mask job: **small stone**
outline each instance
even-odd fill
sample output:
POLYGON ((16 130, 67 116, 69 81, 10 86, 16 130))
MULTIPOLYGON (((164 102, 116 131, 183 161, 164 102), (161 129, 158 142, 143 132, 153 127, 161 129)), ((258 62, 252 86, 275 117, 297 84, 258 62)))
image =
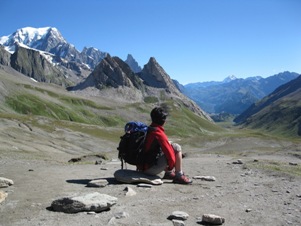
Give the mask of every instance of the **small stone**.
POLYGON ((148 188, 152 188, 152 186, 153 185, 149 184, 140 183, 136 186, 141 187, 148 188))
POLYGON ((242 160, 240 159, 237 160, 231 163, 236 164, 243 164, 242 160))
POLYGON ((2 177, 0 177, 0 188, 3 188, 8 187, 14 184, 13 180, 2 177))
POLYGON ((119 213, 115 213, 114 216, 116 219, 126 218, 129 217, 129 214, 125 212, 117 212, 119 213))
POLYGON ((180 211, 175 211, 167 218, 170 220, 175 220, 173 219, 178 220, 187 220, 189 216, 186 212, 180 211))
POLYGON ((295 166, 299 165, 297 163, 293 162, 289 162, 289 165, 295 166))
POLYGON ((133 196, 137 194, 131 187, 127 187, 123 190, 126 191, 126 194, 124 195, 129 196, 133 196))
POLYGON ((245 210, 247 211, 245 212, 251 212, 253 210, 249 208, 245 210))
POLYGON ((7 193, 5 193, 5 192, 0 190, 0 203, 4 201, 6 199, 7 195, 7 193))
POLYGON ((87 185, 87 187, 106 187, 104 186, 108 185, 108 181, 104 179, 97 179, 99 180, 94 180, 90 181, 87 185))
POLYGON ((204 214, 202 217, 202 222, 207 223, 213 224, 216 225, 220 225, 224 223, 225 221, 226 220, 222 217, 212 214, 204 214))
POLYGON ((174 219, 172 221, 174 226, 185 226, 185 223, 183 221, 174 219))
POLYGON ((216 178, 213 176, 194 176, 193 179, 199 179, 207 181, 216 181, 216 178))
POLYGON ((93 211, 91 211, 86 213, 89 215, 93 215, 97 214, 93 211))
POLYGON ((102 164, 102 160, 97 160, 96 162, 95 160, 95 165, 101 165, 102 164))

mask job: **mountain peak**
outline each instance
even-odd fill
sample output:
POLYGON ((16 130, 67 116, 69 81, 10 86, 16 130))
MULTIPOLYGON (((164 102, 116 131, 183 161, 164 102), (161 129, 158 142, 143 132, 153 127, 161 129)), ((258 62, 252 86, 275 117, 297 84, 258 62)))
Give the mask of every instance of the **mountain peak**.
POLYGON ((63 43, 67 43, 60 33, 56 28, 52 27, 35 28, 31 27, 26 27, 18 29, 15 32, 7 36, 4 36, 0 38, 0 44, 4 45, 6 50, 12 53, 15 51, 15 44, 18 43, 23 44, 31 48, 34 48, 40 50, 46 50, 41 48, 43 40, 47 39, 51 36, 52 40, 58 40, 57 42, 63 43))
POLYGON ((129 66, 133 72, 137 73, 141 72, 142 69, 141 68, 138 63, 133 57, 131 54, 128 54, 127 57, 126 61, 125 61, 129 66))
POLYGON ((158 63, 154 57, 151 57, 146 65, 144 65, 144 67, 140 74, 140 76, 144 81, 147 85, 158 88, 168 88, 169 84, 172 84, 172 82, 169 76, 164 70, 158 63))
POLYGON ((233 75, 231 75, 227 77, 223 80, 223 83, 227 83, 237 79, 237 77, 233 75))

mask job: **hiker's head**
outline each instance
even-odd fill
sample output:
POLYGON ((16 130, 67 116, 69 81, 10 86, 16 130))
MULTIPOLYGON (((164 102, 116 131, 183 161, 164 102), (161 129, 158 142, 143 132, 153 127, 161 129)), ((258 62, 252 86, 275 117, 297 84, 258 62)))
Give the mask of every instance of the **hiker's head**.
POLYGON ((161 108, 159 107, 155 107, 151 112, 151 118, 152 122, 157 124, 159 125, 163 125, 165 122, 168 114, 161 108))

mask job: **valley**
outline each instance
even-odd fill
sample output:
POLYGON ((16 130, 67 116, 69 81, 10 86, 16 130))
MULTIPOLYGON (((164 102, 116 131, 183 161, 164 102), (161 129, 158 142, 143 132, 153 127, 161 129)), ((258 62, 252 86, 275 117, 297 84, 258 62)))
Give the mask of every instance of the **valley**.
POLYGON ((131 120, 137 120, 149 123, 149 110, 158 103, 126 102, 115 92, 115 98, 108 94, 108 90, 102 93, 98 90, 69 92, 57 85, 38 83, 23 75, 4 67, 1 72, 0 154, 0 176, 14 180, 14 185, 0 189, 8 195, 0 205, 1 225, 85 225, 172 225, 171 221, 166 218, 174 211, 184 211, 190 216, 184 223, 188 225, 200 225, 200 217, 206 213, 216 214, 225 218, 225 225, 297 225, 301 223, 300 213, 301 161, 300 139, 296 138, 283 138, 266 134, 257 130, 251 130, 230 126, 221 126, 200 117, 183 107, 179 102, 170 100, 163 102, 170 110, 171 115, 165 127, 170 139, 181 143, 185 157, 183 161, 185 173, 191 177, 203 175, 216 177, 215 183, 194 179, 192 186, 175 185, 165 180, 163 185, 147 188, 140 188, 135 185, 121 184, 114 180, 114 172, 120 168, 116 147, 123 132, 124 122, 131 120), (113 196, 118 198, 117 204, 108 211, 97 213, 86 213, 68 214, 50 211, 49 207, 54 199, 61 197, 86 194, 96 192, 113 196), (87 187, 87 183, 95 179, 102 179, 109 182, 104 188, 87 187), (138 193, 131 197, 126 196, 124 190, 128 186, 138 193), (100 165, 95 164, 99 155, 106 156, 100 165), (81 158, 90 155, 79 162, 68 162, 74 158, 81 158), (242 164, 235 164, 239 159, 242 164))

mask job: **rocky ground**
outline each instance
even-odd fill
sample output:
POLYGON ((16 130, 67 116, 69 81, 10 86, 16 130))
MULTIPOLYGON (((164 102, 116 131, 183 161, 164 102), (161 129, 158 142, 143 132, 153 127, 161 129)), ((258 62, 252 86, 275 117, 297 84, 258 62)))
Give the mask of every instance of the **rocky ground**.
POLYGON ((161 185, 154 185, 150 188, 140 187, 135 184, 128 184, 118 183, 113 176, 115 171, 120 169, 120 163, 117 159, 116 144, 112 143, 106 143, 91 139, 87 141, 83 135, 67 131, 58 131, 51 133, 48 137, 36 128, 30 130, 26 125, 18 125, 18 122, 5 120, 1 122, 0 139, 1 143, 0 154, 0 176, 13 180, 14 184, 8 187, 0 189, 9 195, 0 205, 0 226, 15 225, 29 226, 37 225, 173 225, 172 221, 167 218, 175 211, 183 211, 189 215, 188 219, 184 221, 185 225, 201 225, 205 223, 200 220, 203 214, 214 214, 225 218, 225 225, 231 226, 240 225, 301 225, 301 177, 287 174, 276 170, 261 169, 260 164, 269 161, 278 167, 283 166, 290 168, 298 174, 301 164, 299 143, 274 141, 255 138, 240 138, 208 141, 203 143, 202 148, 194 148, 183 146, 184 151, 187 155, 183 161, 185 173, 191 177, 202 176, 213 176, 216 180, 211 182, 195 178, 192 185, 184 185, 174 184, 167 180, 161 185), (52 211, 50 207, 52 202, 59 198, 86 194, 96 192, 118 198, 116 205, 112 206, 110 210, 98 213, 84 212, 73 214, 52 211), (96 156, 73 163, 67 163, 70 159, 83 156, 84 154, 96 152, 94 145, 103 150, 107 145, 111 151, 105 150, 112 159, 96 165, 95 162, 99 160, 96 156), (93 179, 104 179, 109 183, 104 187, 88 187, 87 184, 93 179), (127 195, 126 187, 135 191, 135 195, 127 195), (79 151, 86 145, 87 151, 79 151), (18 128, 19 132, 11 128, 18 128), (288 156, 288 152, 295 153, 288 156))

